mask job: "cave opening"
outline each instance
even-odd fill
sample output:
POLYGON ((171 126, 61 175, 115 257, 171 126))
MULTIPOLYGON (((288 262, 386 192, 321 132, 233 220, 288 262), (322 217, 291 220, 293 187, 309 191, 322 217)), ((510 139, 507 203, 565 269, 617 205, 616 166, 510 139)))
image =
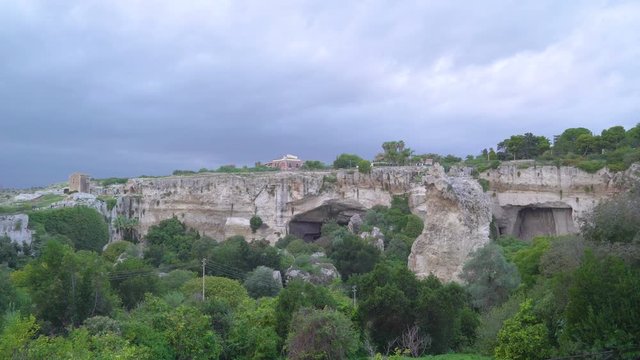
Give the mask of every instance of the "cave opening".
POLYGON ((313 209, 297 215, 292 218, 288 225, 288 233, 302 239, 307 242, 312 242, 321 237, 321 229, 323 224, 330 220, 334 220, 341 225, 347 225, 352 216, 356 214, 363 216, 366 210, 360 203, 331 201, 313 209))
POLYGON ((572 216, 572 210, 570 207, 566 208, 544 207, 523 207, 518 211, 512 234, 517 237, 523 240, 530 240, 537 236, 554 236, 567 234, 575 231, 572 216))

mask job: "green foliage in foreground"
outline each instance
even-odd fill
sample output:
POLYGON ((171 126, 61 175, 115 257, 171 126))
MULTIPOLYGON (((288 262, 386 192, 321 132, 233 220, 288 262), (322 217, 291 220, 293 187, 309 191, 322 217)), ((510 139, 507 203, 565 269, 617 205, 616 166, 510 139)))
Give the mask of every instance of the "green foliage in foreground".
POLYGON ((537 319, 532 310, 532 299, 527 299, 521 305, 519 312, 513 317, 505 321, 503 326, 498 335, 498 343, 495 352, 495 356, 497 360, 505 360, 528 359, 534 360, 541 359, 546 359, 551 353, 551 347, 548 338, 548 331, 545 325, 541 321, 537 319))
POLYGON ((399 356, 397 357, 393 356, 389 358, 392 360, 491 360, 494 358, 475 354, 442 354, 440 355, 430 355, 417 358, 409 357, 405 357, 399 356))
POLYGON ((48 241, 43 247, 41 256, 12 275, 17 286, 25 289, 29 295, 34 305, 34 312, 39 319, 43 320, 52 328, 48 329, 57 333, 69 325, 78 326, 87 318, 94 315, 109 315, 117 302, 112 294, 107 276, 108 266, 104 260, 94 252, 84 251, 75 252, 68 245, 64 245, 54 241, 48 241))
POLYGON ((348 317, 336 310, 328 309, 301 308, 294 314, 291 324, 291 330, 287 339, 286 349, 288 354, 287 358, 294 360, 317 359, 344 359, 353 358, 359 348, 359 337, 348 317))

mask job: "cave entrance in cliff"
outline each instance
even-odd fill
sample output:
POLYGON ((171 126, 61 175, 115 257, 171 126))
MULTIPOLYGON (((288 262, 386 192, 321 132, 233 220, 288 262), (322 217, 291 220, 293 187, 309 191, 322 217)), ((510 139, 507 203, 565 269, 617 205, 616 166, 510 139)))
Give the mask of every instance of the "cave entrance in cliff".
POLYGON ((302 239, 307 242, 311 242, 316 240, 321 237, 321 228, 324 223, 330 220, 334 220, 341 225, 347 225, 352 216, 356 214, 363 216, 366 210, 360 203, 348 201, 330 201, 313 209, 297 215, 292 218, 288 225, 288 233, 302 239))
POLYGON ((554 236, 567 234, 575 231, 572 216, 572 209, 569 207, 523 207, 518 212, 513 229, 513 235, 523 240, 530 240, 537 236, 554 236))

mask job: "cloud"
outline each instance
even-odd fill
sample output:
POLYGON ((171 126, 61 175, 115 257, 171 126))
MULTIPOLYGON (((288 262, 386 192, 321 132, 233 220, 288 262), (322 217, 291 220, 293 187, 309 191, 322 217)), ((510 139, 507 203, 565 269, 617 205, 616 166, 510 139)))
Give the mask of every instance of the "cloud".
POLYGON ((638 122, 639 100, 640 5, 633 2, 580 1, 561 3, 556 1, 516 2, 492 1, 472 3, 461 1, 274 2, 254 1, 30 1, 0 3, 0 121, 0 162, 0 186, 27 186, 61 180, 71 171, 82 170, 101 178, 114 175, 165 174, 177 168, 215 167, 227 163, 251 164, 289 153, 330 162, 340 152, 354 152, 371 158, 384 140, 401 139, 419 152, 475 153, 515 133, 530 131, 549 137, 571 126, 585 126, 597 131, 619 123, 628 127, 638 122))

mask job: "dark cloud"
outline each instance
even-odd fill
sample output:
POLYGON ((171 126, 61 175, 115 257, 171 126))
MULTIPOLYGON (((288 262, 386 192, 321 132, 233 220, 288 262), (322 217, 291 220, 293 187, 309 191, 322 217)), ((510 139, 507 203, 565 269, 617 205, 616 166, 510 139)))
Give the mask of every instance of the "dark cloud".
POLYGON ((597 131, 615 124, 631 126, 639 121, 640 80, 636 59, 640 58, 640 6, 633 2, 576 1, 569 2, 465 1, 269 2, 253 1, 180 2, 170 1, 25 1, 0 3, 0 187, 41 185, 64 180, 69 173, 80 169, 97 177, 166 174, 175 169, 195 169, 230 164, 249 165, 288 153, 329 162, 340 152, 352 152, 373 158, 383 140, 401 139, 418 151, 465 155, 493 145, 511 134, 532 131, 549 137, 567 127, 584 126, 597 131))

